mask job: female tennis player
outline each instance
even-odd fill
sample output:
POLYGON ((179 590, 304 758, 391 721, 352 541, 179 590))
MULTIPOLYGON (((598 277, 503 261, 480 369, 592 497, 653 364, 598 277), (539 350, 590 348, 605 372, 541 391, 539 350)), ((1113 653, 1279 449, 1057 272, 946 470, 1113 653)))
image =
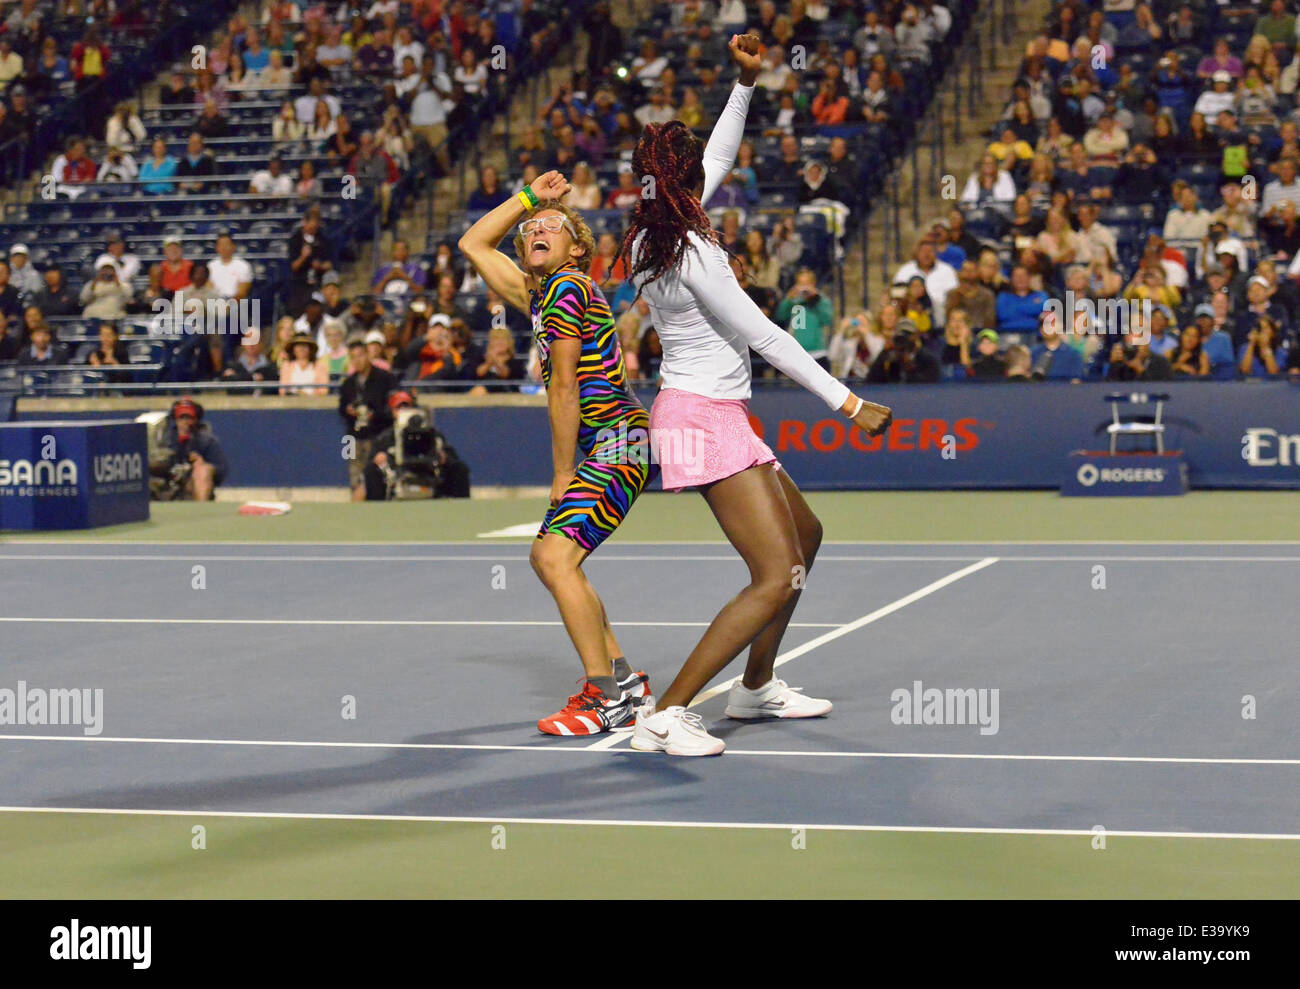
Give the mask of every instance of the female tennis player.
POLYGON ((551 427, 554 474, 548 510, 530 554, 531 565, 553 596, 585 670, 585 683, 562 710, 537 722, 540 731, 557 735, 588 735, 631 725, 637 705, 650 694, 647 676, 630 668, 608 622, 603 604, 581 568, 586 558, 614 531, 655 472, 648 450, 648 415, 629 386, 609 304, 587 274, 595 249, 593 234, 579 213, 558 201, 571 187, 553 170, 478 220, 459 241, 459 247, 489 286, 515 308, 530 315, 546 386, 551 427), (523 270, 496 247, 518 222, 513 244, 523 270))
POLYGON ((750 583, 718 614, 656 706, 648 703, 637 717, 632 747, 684 756, 720 755, 726 745, 703 728, 700 718, 686 709, 701 689, 748 645, 750 649, 744 676, 731 688, 725 714, 737 719, 817 717, 830 712, 831 702, 808 697, 774 676, 774 658, 821 540, 822 527, 800 492, 749 424, 746 400, 750 397, 749 347, 873 436, 885 431, 893 415, 887 407, 865 402, 821 368, 786 331, 772 323, 742 290, 702 207, 734 165, 759 65, 757 37, 732 37, 730 47, 741 76, 706 146, 678 121, 645 127, 632 158, 634 174, 654 177, 654 194, 637 201, 620 253, 631 258, 631 278, 648 302, 663 349, 662 388, 651 411, 652 443, 658 452, 665 490, 698 489, 750 571, 750 583), (686 436, 704 442, 703 456, 683 457, 665 455, 688 447, 686 436))

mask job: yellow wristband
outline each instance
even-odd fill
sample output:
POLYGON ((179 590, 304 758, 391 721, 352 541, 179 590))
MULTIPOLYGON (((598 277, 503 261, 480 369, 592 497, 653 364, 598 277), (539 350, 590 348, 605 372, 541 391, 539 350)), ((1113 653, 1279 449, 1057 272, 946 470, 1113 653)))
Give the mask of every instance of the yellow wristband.
POLYGON ((517 197, 521 203, 526 212, 531 213, 535 208, 526 193, 521 191, 517 197))

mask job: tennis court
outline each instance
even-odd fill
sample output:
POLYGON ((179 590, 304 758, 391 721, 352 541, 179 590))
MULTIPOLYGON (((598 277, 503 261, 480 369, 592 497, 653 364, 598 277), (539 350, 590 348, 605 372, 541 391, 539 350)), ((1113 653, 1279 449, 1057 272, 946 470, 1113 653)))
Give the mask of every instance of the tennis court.
MULTIPOLYGON (((0 607, 6 687, 103 688, 98 734, 57 724, 0 726, 0 881, 7 896, 588 896, 619 873, 616 896, 1298 896, 1300 753, 1295 734, 1294 593, 1300 570, 1300 523, 1291 493, 1195 493, 1181 499, 1069 500, 1041 492, 812 494, 828 535, 782 649, 780 676, 836 703, 828 719, 740 724, 723 718, 724 678, 695 707, 728 748, 723 758, 686 760, 631 751, 627 733, 568 740, 539 735, 534 722, 564 699, 580 671, 551 600, 528 566, 529 538, 503 536, 541 517, 541 500, 299 506, 284 518, 238 518, 229 504, 154 506, 155 522, 84 535, 6 539, 0 547, 0 607), (948 698, 938 723, 913 724, 933 690, 948 698)), ((662 689, 720 606, 745 583, 745 571, 698 498, 647 495, 587 567, 631 662, 662 689)))

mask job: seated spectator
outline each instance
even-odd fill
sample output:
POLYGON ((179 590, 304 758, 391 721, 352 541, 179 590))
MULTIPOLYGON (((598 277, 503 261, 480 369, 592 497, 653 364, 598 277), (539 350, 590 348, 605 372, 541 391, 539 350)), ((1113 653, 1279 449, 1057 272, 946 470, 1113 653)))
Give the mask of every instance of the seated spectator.
POLYGON ((1077 235, 1071 228, 1065 212, 1060 209, 1048 210, 1045 223, 1045 228, 1036 240, 1037 248, 1055 265, 1064 265, 1072 263, 1077 258, 1079 251, 1079 240, 1077 235))
MULTIPOLYGON (((325 346, 321 348, 317 363, 324 369, 327 379, 335 380, 351 372, 349 368, 349 347, 345 345, 345 326, 336 320, 325 320, 321 331, 325 340, 325 346)), ((359 339, 353 336, 353 340, 359 339)))
MULTIPOLYGON (((99 368, 120 366, 130 364, 130 359, 127 347, 121 340, 115 323, 104 321, 98 325, 98 340, 84 356, 84 361, 91 366, 99 368)), ((110 377, 109 381, 122 380, 122 377, 110 377)))
POLYGON ((1032 373, 1034 378, 1054 380, 1079 380, 1084 377, 1086 370, 1084 359, 1078 350, 1066 343, 1057 311, 1047 310, 1041 313, 1038 321, 1041 342, 1031 348, 1032 373))
POLYGON ((163 241, 163 259, 151 266, 149 274, 149 286, 145 295, 145 302, 152 304, 157 298, 170 299, 179 291, 192 285, 192 273, 194 262, 183 257, 183 242, 180 236, 174 233, 165 235, 163 241))
POLYGON ((204 102, 201 112, 194 125, 194 130, 206 139, 216 139, 228 137, 231 133, 229 123, 215 100, 209 99, 204 102))
POLYGON ((394 240, 392 247, 392 260, 378 268, 372 279, 371 288, 375 293, 409 295, 426 287, 426 274, 419 264, 410 260, 409 244, 403 240, 394 240))
POLYGON ((307 125, 303 136, 317 152, 325 151, 327 142, 337 134, 336 118, 332 115, 329 106, 323 99, 316 103, 311 122, 307 125))
POLYGON ((1117 125, 1114 113, 1106 112, 1101 115, 1095 126, 1086 133, 1083 139, 1084 148, 1093 159, 1104 159, 1116 163, 1129 147, 1129 138, 1127 133, 1117 125))
POLYGON ((316 166, 310 159, 303 162, 296 178, 293 182, 293 194, 296 198, 315 204, 324 194, 323 184, 316 174, 316 166))
POLYGON ((789 331, 800 345, 812 356, 825 362, 829 331, 833 322, 833 312, 831 300, 819 290, 815 273, 809 268, 804 267, 797 272, 794 283, 778 306, 773 320, 789 331))
POLYGON ((917 242, 912 260, 900 266, 894 274, 892 281, 894 285, 905 284, 918 275, 924 280, 927 294, 932 306, 934 327, 943 327, 945 319, 945 304, 949 293, 958 286, 957 271, 950 265, 938 259, 935 244, 927 235, 917 242))
POLYGON ((114 320, 122 319, 127 314, 127 306, 131 300, 131 289, 119 280, 115 260, 110 255, 101 255, 96 262, 96 275, 94 279, 86 282, 79 296, 83 305, 82 315, 87 318, 114 320))
POLYGON ((1225 182, 1221 187, 1222 205, 1210 215, 1212 222, 1222 222, 1229 232, 1240 238, 1249 239, 1254 238, 1256 231, 1255 217, 1257 206, 1255 201, 1244 197, 1241 182, 1225 182))
POLYGON ((355 176, 361 189, 371 192, 379 200, 381 225, 388 227, 392 221, 391 210, 393 188, 401 176, 396 164, 386 151, 376 145, 373 133, 366 131, 360 135, 358 149, 348 165, 348 174, 355 176))
POLYGON ((1288 345, 1283 335, 1281 325, 1275 320, 1263 314, 1256 321, 1238 352, 1238 367, 1244 378, 1279 375, 1288 365, 1288 345))
POLYGON ((931 384, 940 381, 941 374, 939 360, 922 347, 916 328, 908 319, 902 319, 898 323, 890 340, 873 362, 865 380, 870 384, 903 383, 931 384))
POLYGON ((86 155, 86 141, 79 137, 68 138, 65 153, 57 156, 51 167, 50 174, 53 178, 57 194, 74 200, 84 193, 86 185, 96 180, 98 169, 94 162, 86 155))
POLYGON ((341 105, 338 98, 328 93, 325 80, 319 77, 313 77, 309 85, 308 92, 294 100, 294 107, 297 120, 306 127, 316 118, 316 107, 318 103, 325 102, 331 118, 337 118, 341 111, 341 105))
POLYGON ((17 359, 19 365, 28 367, 57 366, 69 363, 69 354, 66 346, 54 340, 52 330, 42 322, 31 332, 29 343, 18 352, 17 359))
POLYGON ((327 33, 325 44, 318 46, 315 54, 316 60, 319 64, 332 72, 338 72, 345 71, 352 65, 354 54, 353 48, 343 40, 344 28, 340 23, 330 27, 327 33))
POLYGON ((594 172, 586 161, 578 163, 570 180, 572 188, 566 199, 567 203, 575 209, 586 210, 593 210, 601 208, 603 197, 594 172))
POLYGON ((1166 358, 1178 348, 1180 333, 1173 321, 1173 312, 1169 307, 1161 305, 1153 308, 1149 328, 1149 346, 1152 353, 1166 358))
POLYGON ((8 282, 19 300, 26 300, 27 304, 33 304, 46 284, 41 275, 30 262, 27 245, 19 243, 11 246, 9 250, 8 269, 9 278, 8 282))
POLYGON ((455 347, 451 330, 451 319, 444 314, 436 313, 430 319, 424 337, 414 340, 408 349, 406 379, 425 381, 454 381, 462 378, 463 356, 455 347))
POLYGON ((1170 353, 1169 358, 1172 374, 1177 377, 1207 377, 1210 373, 1210 360, 1202 345, 1201 329, 1194 325, 1190 325, 1182 330, 1177 348, 1170 353))
POLYGON ((618 175, 618 185, 610 191, 606 198, 605 209, 630 210, 640 198, 642 193, 642 188, 637 181, 630 166, 620 168, 618 175))
POLYGON ((1257 275, 1249 279, 1246 289, 1246 305, 1238 315, 1232 332, 1233 344, 1239 350, 1250 338, 1250 334, 1258 329, 1260 322, 1266 319, 1279 326, 1279 338, 1286 336, 1289 328, 1285 310, 1276 302, 1272 300, 1273 288, 1265 278, 1257 275))
POLYGON ((960 198, 961 202, 970 205, 1009 205, 1017 195, 1014 181, 1009 173, 999 168, 996 159, 990 154, 986 153, 982 159, 979 169, 970 176, 960 198))
POLYGON ((1030 273, 1022 265, 1017 265, 1011 273, 1009 286, 997 293, 996 307, 998 328, 1001 332, 1020 333, 1029 333, 1039 328, 1040 319, 1047 296, 1045 292, 1031 290, 1030 273))
POLYGON ((177 163, 173 173, 179 181, 179 188, 182 192, 203 193, 204 182, 191 180, 199 177, 215 175, 217 171, 216 163, 212 155, 205 150, 203 136, 195 130, 188 136, 186 154, 177 163))
POLYGON ((649 93, 649 101, 638 108, 633 115, 635 120, 643 127, 651 123, 662 124, 674 119, 676 112, 675 108, 670 105, 666 94, 662 88, 656 87, 649 93))
POLYGON ((1235 109, 1236 95, 1233 85, 1233 77, 1229 72, 1221 70, 1213 73, 1211 77, 1211 86, 1200 95, 1193 106, 1194 113, 1202 114, 1207 120, 1216 118, 1221 111, 1235 109))
POLYGON ((61 268, 55 264, 47 267, 43 275, 44 286, 32 299, 32 303, 40 308, 41 312, 48 317, 57 317, 79 315, 82 307, 78 297, 66 284, 61 268))
POLYGON ((172 73, 166 86, 159 90, 159 103, 164 106, 188 106, 194 102, 194 90, 182 72, 177 71, 172 73))
POLYGON ((850 106, 849 97, 832 78, 824 78, 821 83, 817 94, 814 98, 810 107, 815 123, 824 126, 837 126, 846 122, 850 106))
POLYGON ((903 288, 900 300, 903 316, 914 324, 923 341, 931 340, 930 333, 934 326, 932 303, 928 295, 924 278, 917 274, 912 276, 903 288))
POLYGON ((1156 154, 1147 145, 1138 143, 1122 159, 1113 184, 1114 197, 1122 203, 1146 203, 1157 202, 1162 199, 1168 182, 1168 168, 1157 160, 1156 154))
POLYGON ((453 277, 445 273, 437 278, 436 291, 430 307, 430 314, 441 314, 447 316, 453 324, 466 321, 466 314, 464 310, 457 302, 457 284, 453 277))
POLYGON ((1094 167, 1088 159, 1087 152, 1082 143, 1078 142, 1070 146, 1068 167, 1058 171, 1056 177, 1057 189, 1064 191, 1074 200, 1091 199, 1111 199, 1113 192, 1111 186, 1104 174, 1094 167))
POLYGON ((268 51, 268 63, 266 68, 255 74, 253 88, 261 90, 288 90, 293 84, 293 72, 285 65, 284 56, 280 50, 273 49, 268 51))
POLYGON ((343 296, 338 271, 328 270, 320 278, 320 291, 324 301, 323 307, 324 315, 345 322, 352 304, 351 300, 343 296))
POLYGON ((142 269, 142 265, 138 256, 130 252, 124 238, 118 230, 112 229, 106 233, 106 256, 112 260, 117 271, 118 279, 129 289, 142 269))
POLYGON ((290 196, 294 191, 294 185, 292 177, 284 172, 282 158, 278 155, 272 155, 268 162, 267 168, 255 172, 250 182, 249 190, 250 194, 266 196, 290 196))
POLYGON ((120 146, 110 146, 107 150, 105 160, 101 163, 97 176, 97 182, 129 182, 137 178, 139 171, 139 167, 127 148, 120 146))
POLYGON ((327 393, 327 389, 323 387, 310 387, 328 384, 328 377, 324 367, 317 363, 316 358, 318 347, 315 339, 309 334, 294 334, 288 348, 288 359, 280 365, 280 394, 294 394, 323 395, 327 393))
POLYGON ((1032 144, 1020 138, 1012 126, 1005 126, 998 138, 988 146, 986 153, 994 158, 999 168, 1012 174, 1017 166, 1033 159, 1034 153, 1032 144))
POLYGON ((323 148, 328 157, 332 160, 341 159, 348 161, 360 150, 360 146, 357 135, 352 126, 349 118, 341 114, 336 117, 334 122, 335 133, 324 142, 323 148))
MULTIPOLYGON (((1008 371, 1008 360, 999 354, 999 340, 997 332, 991 329, 983 329, 976 335, 976 355, 972 358, 969 352, 969 342, 962 349, 961 362, 967 376, 979 380, 995 380, 1005 377, 1008 371)), ((1025 368, 1029 366, 1027 351, 1025 368)))
POLYGON ((1235 56, 1231 54, 1231 49, 1227 39, 1221 37, 1215 41, 1212 54, 1205 56, 1200 62, 1196 70, 1196 75, 1202 79, 1212 79, 1216 73, 1223 72, 1229 76, 1229 82, 1242 76, 1244 71, 1241 61, 1235 56))
POLYGON ((1210 219, 1210 213, 1201 207, 1194 187, 1180 180, 1174 183, 1173 192, 1176 205, 1167 215, 1164 224, 1163 235, 1166 240, 1186 241, 1201 240, 1207 236, 1210 219))
POLYGON ((116 147, 128 150, 134 145, 145 140, 148 135, 136 111, 133 103, 126 101, 118 104, 112 117, 110 117, 106 126, 105 142, 110 149, 116 147))
POLYGON ((272 123, 272 140, 278 143, 294 142, 305 137, 307 125, 298 120, 293 102, 285 101, 281 106, 280 111, 272 123))
POLYGON ((1107 381, 1158 381, 1169 380, 1173 375, 1171 363, 1166 357, 1154 352, 1148 343, 1142 342, 1139 336, 1130 331, 1124 334, 1122 342, 1117 342, 1110 348, 1105 376, 1107 381))
POLYGON ((963 263, 958 271, 958 284, 947 292, 945 299, 945 313, 959 307, 964 310, 972 327, 978 329, 995 327, 997 322, 996 299, 994 293, 979 282, 977 263, 969 258, 963 263))
POLYGON ((470 394, 488 394, 486 383, 496 384, 492 392, 517 391, 517 387, 500 387, 500 383, 522 381, 525 376, 523 361, 516 356, 514 336, 507 327, 499 326, 490 330, 488 344, 480 362, 473 369, 474 380, 481 386, 472 390, 470 394))

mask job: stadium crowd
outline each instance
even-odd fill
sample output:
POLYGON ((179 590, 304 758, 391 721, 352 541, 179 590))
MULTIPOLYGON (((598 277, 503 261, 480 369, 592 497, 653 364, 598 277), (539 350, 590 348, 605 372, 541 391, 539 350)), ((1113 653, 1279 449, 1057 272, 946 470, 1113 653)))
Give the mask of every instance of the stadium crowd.
MULTIPOLYGON (((267 321, 236 333, 201 332, 169 339, 159 303, 258 301, 295 321, 311 317, 313 306, 333 294, 326 282, 350 256, 350 233, 369 235, 369 224, 355 220, 360 207, 372 208, 391 227, 405 195, 451 168, 450 136, 474 127, 507 74, 487 71, 489 60, 505 50, 518 62, 541 57, 556 28, 552 9, 529 0, 499 10, 493 3, 378 0, 354 10, 349 4, 312 5, 266 0, 252 17, 237 12, 211 37, 199 37, 152 97, 143 90, 110 106, 85 105, 85 127, 61 136, 32 195, 8 212, 0 229, 0 359, 30 371, 78 363, 148 365, 166 380, 209 380, 242 376, 253 346, 272 365, 285 360, 267 321)), ((36 128, 31 99, 52 85, 90 96, 88 82, 116 65, 109 48, 136 28, 139 3, 101 0, 88 4, 22 0, 0 26, 0 155, 27 150, 36 128), (90 13, 86 36, 63 53, 57 32, 44 29, 78 13, 90 13)), ((379 330, 369 309, 401 317, 407 308, 390 299, 358 300, 355 320, 379 330)), ((148 380, 127 370, 111 373, 123 380, 148 380)))
MULTIPOLYGON (((1060 2, 1030 47, 977 171, 952 187, 953 209, 934 221, 873 307, 838 313, 830 286, 852 235, 907 137, 974 5, 920 2, 684 0, 655 6, 651 21, 620 29, 603 1, 582 8, 587 60, 510 142, 504 170, 485 164, 465 202, 460 229, 551 167, 563 171, 598 237, 590 272, 614 309, 629 371, 653 381, 660 352, 650 310, 635 297, 616 245, 641 187, 628 162, 641 125, 679 118, 705 137, 731 88, 725 40, 737 30, 759 35, 764 61, 737 166, 706 205, 744 288, 765 312, 840 377, 878 382, 1300 375, 1300 179, 1300 128, 1294 115, 1300 35, 1284 0, 1259 8, 1200 3, 1060 2)), ((511 4, 378 0, 364 9, 266 0, 255 17, 232 16, 190 65, 178 66, 143 110, 137 97, 106 106, 47 163, 51 201, 33 198, 29 224, 14 224, 0 272, 0 359, 32 370, 81 362, 111 382, 132 380, 129 364, 154 361, 162 379, 268 381, 280 388, 318 390, 350 373, 347 340, 360 336, 375 362, 404 381, 474 391, 536 387, 527 321, 494 299, 452 247, 458 230, 442 231, 428 255, 397 239, 366 293, 345 298, 338 271, 348 258, 337 191, 350 182, 390 225, 412 183, 453 170, 449 135, 478 117, 502 75, 493 68, 499 45, 516 55, 545 52, 557 20, 532 0, 511 4), (261 298, 282 315, 255 334, 197 334, 156 347, 158 300, 238 303, 261 298), (111 206, 70 229, 50 247, 42 208, 91 206, 100 197, 111 206), (194 223, 206 211, 232 222, 194 223)), ((97 21, 65 55, 42 26, 47 3, 21 0, 0 31, 1 136, 31 132, 31 93, 108 71, 116 38, 137 29, 130 4, 96 3, 97 21)))

